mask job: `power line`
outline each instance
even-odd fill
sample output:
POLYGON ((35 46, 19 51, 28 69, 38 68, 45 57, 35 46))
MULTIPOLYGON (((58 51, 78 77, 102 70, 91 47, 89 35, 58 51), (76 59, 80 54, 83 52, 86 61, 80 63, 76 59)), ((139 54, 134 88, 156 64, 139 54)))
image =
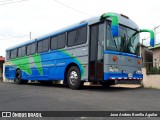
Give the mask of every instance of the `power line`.
MULTIPOLYGON (((154 31, 160 27, 160 25, 157 26, 153 28, 155 29, 153 29, 154 31)), ((147 37, 147 38, 142 39, 145 40, 146 40, 150 38, 151 37, 147 37)), ((160 31, 159 31, 154 34, 155 35, 157 34, 160 33, 160 31)))
POLYGON ((3 0, 5 1, 0 1, 1 2, 5 2, 14 1, 12 0, 3 0))
MULTIPOLYGON (((157 32, 153 35, 158 35, 156 34, 160 33, 160 30, 159 32, 157 32)), ((143 39, 145 40, 151 38, 149 37, 145 38, 143 39)))
POLYGON ((14 36, 9 34, 0 34, 0 36, 9 37, 16 37, 18 36, 14 36))
POLYGON ((90 15, 86 13, 72 7, 63 3, 56 0, 53 0, 56 2, 66 7, 76 11, 84 15, 89 16, 90 16, 90 15))
POLYGON ((13 39, 18 38, 22 38, 30 36, 28 35, 21 35, 23 36, 18 36, 7 38, 0 39, 1 40, 13 39))
POLYGON ((0 5, 6 5, 15 3, 27 1, 29 0, 21 0, 19 1, 8 2, 6 1, 7 2, 3 1, 6 3, 0 3, 0 5))

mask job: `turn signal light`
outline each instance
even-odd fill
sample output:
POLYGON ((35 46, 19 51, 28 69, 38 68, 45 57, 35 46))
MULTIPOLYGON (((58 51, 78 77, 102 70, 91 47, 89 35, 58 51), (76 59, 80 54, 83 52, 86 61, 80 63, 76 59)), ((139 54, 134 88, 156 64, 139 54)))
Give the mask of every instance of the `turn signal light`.
POLYGON ((115 63, 117 61, 117 57, 115 56, 114 55, 112 59, 115 63))
POLYGON ((140 62, 142 61, 138 60, 138 64, 142 63, 140 62))

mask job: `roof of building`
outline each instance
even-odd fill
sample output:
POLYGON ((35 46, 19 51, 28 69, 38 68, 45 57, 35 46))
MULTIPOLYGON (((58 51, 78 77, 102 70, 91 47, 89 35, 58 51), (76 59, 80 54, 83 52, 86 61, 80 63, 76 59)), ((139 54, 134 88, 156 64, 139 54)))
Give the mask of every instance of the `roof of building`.
POLYGON ((156 44, 155 43, 154 47, 151 47, 151 46, 147 48, 151 49, 160 48, 160 43, 156 44))
POLYGON ((1 56, 0 57, 0 61, 5 61, 5 58, 1 56))

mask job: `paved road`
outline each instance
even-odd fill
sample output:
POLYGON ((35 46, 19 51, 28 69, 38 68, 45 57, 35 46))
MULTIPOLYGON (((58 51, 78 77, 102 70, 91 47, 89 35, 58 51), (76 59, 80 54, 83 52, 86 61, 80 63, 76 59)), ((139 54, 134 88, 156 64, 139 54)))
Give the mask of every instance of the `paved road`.
POLYGON ((81 90, 72 90, 62 85, 52 85, 48 86, 44 85, 36 84, 18 85, 14 83, 4 83, 0 82, 0 111, 69 111, 67 110, 75 111, 144 111, 159 111, 160 109, 160 90, 149 89, 137 88, 125 88, 115 87, 107 88, 103 88, 100 86, 86 86, 81 90))

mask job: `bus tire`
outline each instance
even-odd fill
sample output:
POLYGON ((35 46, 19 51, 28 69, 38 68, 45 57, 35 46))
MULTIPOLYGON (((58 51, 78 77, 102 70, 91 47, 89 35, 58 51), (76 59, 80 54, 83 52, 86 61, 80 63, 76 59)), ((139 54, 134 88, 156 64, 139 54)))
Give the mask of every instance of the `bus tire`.
POLYGON ((20 84, 22 84, 21 75, 21 71, 18 69, 16 72, 15 79, 15 83, 20 84))
POLYGON ((27 84, 28 82, 28 80, 22 80, 20 81, 24 84, 27 84))
POLYGON ((68 86, 72 89, 80 89, 82 87, 84 82, 81 81, 80 71, 78 67, 74 66, 73 66, 68 70, 67 74, 67 78, 68 86))

